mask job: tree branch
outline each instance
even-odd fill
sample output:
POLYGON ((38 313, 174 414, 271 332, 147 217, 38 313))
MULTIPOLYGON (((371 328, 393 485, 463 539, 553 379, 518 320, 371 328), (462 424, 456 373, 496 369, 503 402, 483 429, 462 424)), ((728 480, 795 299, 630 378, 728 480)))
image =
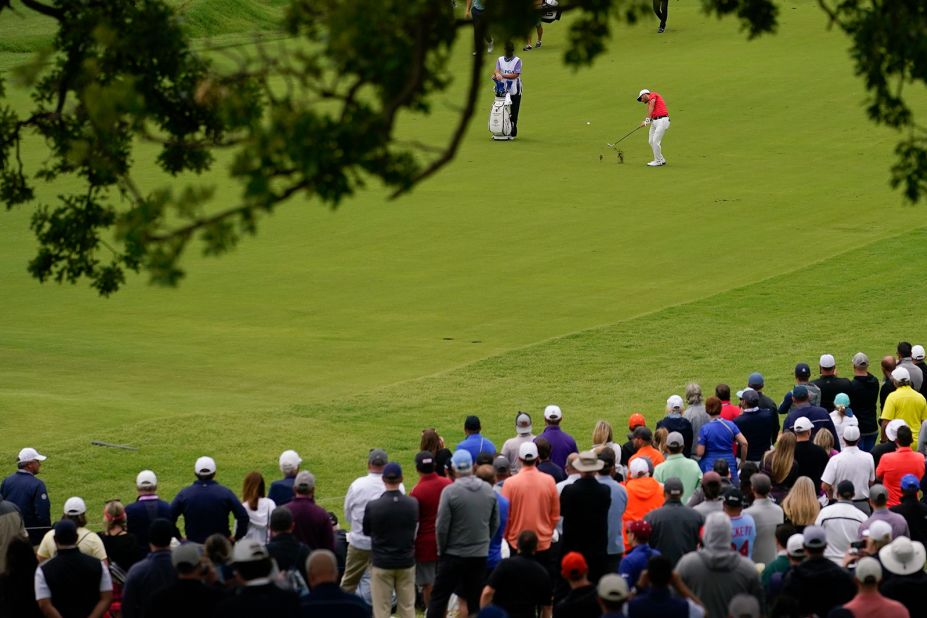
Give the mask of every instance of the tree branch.
MULTIPOLYGON (((31 9, 41 14, 58 20, 62 20, 64 15, 63 10, 43 4, 35 0, 21 0, 22 4, 31 9)), ((5 6, 9 6, 8 0, 7 1, 5 6)))
MULTIPOLYGON (((434 174, 448 163, 453 160, 462 141, 475 110, 478 89, 480 84, 483 64, 483 56, 481 49, 477 49, 477 53, 473 58, 468 94, 465 108, 460 116, 460 120, 449 144, 442 155, 436 159, 416 176, 412 178, 408 185, 398 189, 390 195, 390 199, 395 199, 408 192, 416 185, 434 174)), ((481 34, 477 40, 482 40, 481 34)))

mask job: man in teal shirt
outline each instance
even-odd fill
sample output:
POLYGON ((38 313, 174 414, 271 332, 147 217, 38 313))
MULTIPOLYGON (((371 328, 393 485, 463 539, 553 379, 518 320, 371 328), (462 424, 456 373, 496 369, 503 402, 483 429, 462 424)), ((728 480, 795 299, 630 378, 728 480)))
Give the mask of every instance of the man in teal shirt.
POLYGON ((700 483, 702 475, 699 464, 683 455, 684 439, 681 433, 672 431, 667 438, 667 447, 670 453, 663 462, 655 467, 653 477, 661 483, 665 483, 666 479, 674 477, 678 478, 682 481, 684 493, 681 499, 684 505, 700 483))

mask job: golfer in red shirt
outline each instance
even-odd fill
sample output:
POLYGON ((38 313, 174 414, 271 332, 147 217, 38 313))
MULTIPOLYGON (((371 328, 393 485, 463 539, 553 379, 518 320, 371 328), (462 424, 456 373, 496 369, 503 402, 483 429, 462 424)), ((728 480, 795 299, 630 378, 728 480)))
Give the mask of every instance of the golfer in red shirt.
POLYGON ((654 159, 646 165, 652 167, 666 166, 666 161, 662 154, 661 143, 664 134, 670 126, 670 121, 666 105, 662 96, 658 93, 643 89, 639 94, 637 100, 647 105, 647 115, 640 126, 650 125, 649 132, 649 143, 653 151, 654 159))

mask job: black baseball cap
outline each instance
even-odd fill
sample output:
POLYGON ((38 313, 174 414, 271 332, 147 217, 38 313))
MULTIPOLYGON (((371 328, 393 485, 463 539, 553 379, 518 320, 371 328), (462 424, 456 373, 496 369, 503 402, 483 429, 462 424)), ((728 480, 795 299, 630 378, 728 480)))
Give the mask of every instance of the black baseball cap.
POLYGON ((433 453, 429 451, 420 451, 415 457, 416 468, 419 472, 426 473, 434 472, 435 468, 435 457, 433 453))
POLYGON ((810 377, 811 373, 810 366, 806 363, 799 363, 795 365, 795 370, 794 372, 797 377, 810 377))
POLYGON ((466 417, 464 425, 465 430, 474 431, 479 431, 481 428, 481 423, 479 417, 475 415, 470 415, 466 417))
POLYGON ((742 492, 736 487, 732 487, 725 492, 723 501, 726 505, 734 507, 743 507, 744 499, 742 492))

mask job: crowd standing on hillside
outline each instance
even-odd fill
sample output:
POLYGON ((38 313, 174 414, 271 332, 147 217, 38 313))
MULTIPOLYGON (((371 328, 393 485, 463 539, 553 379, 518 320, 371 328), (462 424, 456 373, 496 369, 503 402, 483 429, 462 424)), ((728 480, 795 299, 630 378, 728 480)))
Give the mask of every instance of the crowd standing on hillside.
POLYGON ((136 475, 137 499, 127 506, 114 499, 104 505, 102 534, 88 530, 88 508, 81 496, 68 497, 52 523, 52 502, 39 476, 45 457, 32 447, 20 450, 17 470, 0 483, 0 614, 21 617, 337 616, 414 617, 418 604, 429 618, 457 615, 578 618, 819 616, 896 617, 927 615, 924 599, 927 523, 925 456, 927 367, 924 348, 903 342, 880 362, 881 380, 871 373, 866 353, 852 358, 852 378, 838 376, 836 358, 822 354, 816 380, 805 362, 795 365, 795 383, 779 404, 764 393, 764 377, 754 372, 740 391, 720 383, 706 399, 697 383, 668 398, 664 414, 654 419, 637 412, 629 418, 627 441, 619 445, 609 422, 597 422, 583 451, 567 430, 563 410, 551 404, 543 412, 544 429, 536 433, 532 415, 519 411, 514 420, 514 435, 497 448, 474 414, 463 420, 463 439, 451 451, 434 429, 423 429, 410 475, 380 447, 369 450, 365 472, 350 485, 343 500, 346 529, 315 501, 316 479, 294 450, 279 456, 282 477, 267 488, 260 472, 247 474, 240 496, 216 481, 217 462, 205 455, 194 463, 195 480, 168 502, 159 497, 157 474, 147 469, 136 475))

